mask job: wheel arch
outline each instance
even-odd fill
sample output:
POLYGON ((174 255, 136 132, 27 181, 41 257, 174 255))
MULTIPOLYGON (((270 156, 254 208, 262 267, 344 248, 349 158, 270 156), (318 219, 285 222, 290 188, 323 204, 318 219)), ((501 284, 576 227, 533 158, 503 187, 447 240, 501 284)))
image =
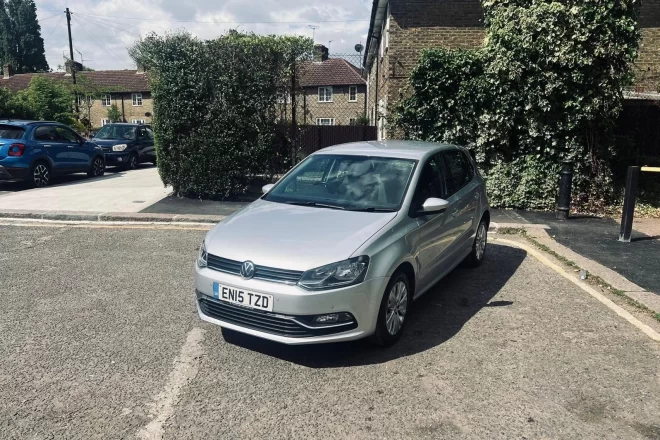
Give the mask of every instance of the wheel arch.
POLYGON ((414 266, 408 261, 404 261, 398 265, 396 269, 392 272, 392 276, 398 273, 403 272, 407 276, 411 291, 411 295, 414 296, 415 291, 416 281, 414 266))

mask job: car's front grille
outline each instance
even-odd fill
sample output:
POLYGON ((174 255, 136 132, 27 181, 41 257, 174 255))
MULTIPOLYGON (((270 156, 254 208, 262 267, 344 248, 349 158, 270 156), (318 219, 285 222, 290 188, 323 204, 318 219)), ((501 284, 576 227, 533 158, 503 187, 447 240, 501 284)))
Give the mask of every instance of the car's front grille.
MULTIPOLYGON (((255 265, 255 273, 253 278, 267 281, 291 284, 296 284, 302 276, 303 272, 273 268, 264 266, 255 265)), ((236 275, 240 275, 240 270, 243 263, 241 262, 220 257, 212 254, 208 254, 207 261, 207 267, 214 270, 236 275)))
POLYGON ((200 294, 198 294, 198 300, 200 308, 203 314, 216 319, 243 327, 277 335, 296 338, 319 336, 343 332, 356 328, 357 324, 355 321, 347 325, 327 328, 309 328, 302 325, 292 319, 283 317, 286 316, 235 305, 224 301, 220 301, 200 294))

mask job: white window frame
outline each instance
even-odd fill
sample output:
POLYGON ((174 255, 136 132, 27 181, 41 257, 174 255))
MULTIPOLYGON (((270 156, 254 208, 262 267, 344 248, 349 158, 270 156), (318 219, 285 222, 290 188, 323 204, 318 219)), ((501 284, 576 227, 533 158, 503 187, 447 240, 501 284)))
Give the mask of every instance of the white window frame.
POLYGON ((86 98, 87 104, 91 106, 92 102, 92 98, 91 95, 85 95, 83 98, 83 95, 79 94, 77 96, 76 94, 77 102, 78 106, 82 106, 84 102, 84 98, 86 98))
POLYGON ((132 122, 130 123, 137 124, 145 124, 145 120, 143 119, 133 119, 131 120, 132 122))
POLYGON ((102 127, 110 123, 110 120, 107 118, 102 118, 101 121, 101 127, 102 127))
POLYGON ((278 93, 277 94, 277 103, 280 104, 291 104, 292 101, 291 96, 289 90, 285 90, 278 93))
POLYGON ((112 99, 111 94, 105 94, 104 96, 103 94, 101 101, 101 105, 104 107, 110 107, 112 104, 112 99))
POLYGON ((316 125, 323 126, 334 126, 335 124, 335 118, 316 118, 316 125), (321 122, 323 121, 327 121, 331 123, 328 124, 325 124, 321 122))
POLYGON ((348 99, 349 102, 357 102, 358 100, 358 87, 356 86, 349 86, 349 90, 348 99), (354 97, 352 100, 351 96, 353 91, 354 91, 354 97))
POLYGON ((143 106, 143 100, 142 93, 132 93, 132 106, 136 107, 140 107, 143 106))
MULTIPOLYGON (((333 102, 333 90, 332 86, 320 86, 322 87, 318 87, 318 102, 322 102, 325 103, 329 102, 333 102), (320 98, 322 97, 321 92, 322 88, 324 90, 323 95, 323 100, 320 98), (328 90, 329 92, 329 100, 328 97, 328 90)), ((323 118, 321 119, 325 119, 327 118, 323 118)))

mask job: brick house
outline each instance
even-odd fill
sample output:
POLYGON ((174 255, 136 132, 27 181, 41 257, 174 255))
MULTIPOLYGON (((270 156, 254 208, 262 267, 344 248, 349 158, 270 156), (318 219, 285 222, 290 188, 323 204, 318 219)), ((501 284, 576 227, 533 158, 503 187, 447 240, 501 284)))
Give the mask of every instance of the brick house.
MULTIPOLYGON (((148 123, 152 121, 153 105, 147 76, 142 68, 135 70, 76 71, 77 82, 88 87, 93 95, 85 97, 79 96, 78 103, 82 116, 89 119, 93 127, 97 128, 108 122, 108 110, 112 104, 116 104, 124 122, 137 122, 148 123)), ((13 74, 10 66, 5 65, 3 69, 3 76, 0 80, 0 88, 7 88, 11 91, 15 92, 26 89, 34 76, 42 76, 55 81, 72 82, 70 71, 63 72, 13 74)))
MULTIPOLYGON (((378 139, 387 138, 386 118, 391 108, 400 97, 401 89, 406 85, 407 80, 423 49, 436 47, 455 48, 475 48, 481 45, 485 36, 483 11, 480 0, 374 0, 364 59, 364 64, 368 77, 368 100, 369 104, 368 113, 371 123, 378 125, 378 139)), ((625 96, 629 99, 651 99, 660 101, 658 90, 660 86, 660 0, 642 2, 640 14, 640 26, 642 30, 642 41, 637 65, 638 81, 634 90, 625 96)))
MULTIPOLYGON (((361 69, 343 58, 329 58, 327 47, 317 44, 317 59, 303 64, 300 68, 296 100, 296 119, 298 124, 307 125, 356 125, 363 119, 366 109, 366 81, 362 76, 361 69)), ((286 103, 280 119, 291 120, 291 98, 287 95, 280 97, 280 104, 286 103)))
POLYGON ((399 90, 403 88, 423 49, 436 47, 457 48, 475 48, 482 44, 485 34, 483 26, 483 12, 480 0, 374 0, 365 54, 364 63, 368 76, 370 106, 368 113, 371 123, 378 126, 378 139, 387 138, 387 128, 385 122, 389 109, 399 98, 399 90))

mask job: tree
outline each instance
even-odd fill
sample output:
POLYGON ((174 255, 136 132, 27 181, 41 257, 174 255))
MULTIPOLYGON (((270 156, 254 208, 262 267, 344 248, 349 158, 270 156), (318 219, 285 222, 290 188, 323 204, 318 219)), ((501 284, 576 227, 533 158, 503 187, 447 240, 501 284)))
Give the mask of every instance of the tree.
POLYGON ((56 121, 73 126, 77 126, 75 116, 73 110, 73 95, 69 89, 65 84, 45 78, 41 76, 34 76, 31 81, 28 88, 16 94, 17 105, 29 110, 29 118, 41 120, 56 121))
POLYGON ((45 57, 44 43, 41 33, 41 28, 37 19, 36 6, 33 0, 8 0, 4 6, 4 0, 0 0, 0 6, 2 10, 0 14, 4 16, 5 22, 1 23, 4 30, 0 36, 4 39, 4 48, 0 53, 3 57, 3 63, 9 63, 13 65, 18 73, 40 72, 50 70, 45 57))
POLYGON ((113 103, 107 111, 107 115, 109 120, 113 123, 120 122, 122 121, 122 115, 118 108, 116 104, 113 103))

